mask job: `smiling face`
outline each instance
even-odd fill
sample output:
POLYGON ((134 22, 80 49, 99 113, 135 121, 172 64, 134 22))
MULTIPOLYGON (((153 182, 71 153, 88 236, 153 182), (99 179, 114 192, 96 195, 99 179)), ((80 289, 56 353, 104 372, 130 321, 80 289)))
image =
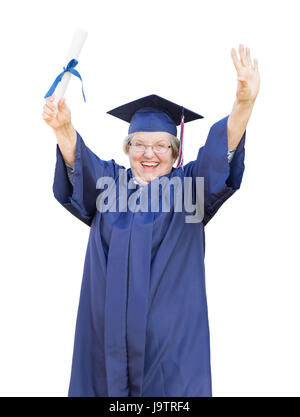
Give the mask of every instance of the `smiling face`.
POLYGON ((170 172, 175 161, 172 153, 171 140, 171 135, 167 132, 135 132, 131 141, 131 146, 129 146, 129 152, 128 154, 133 175, 139 182, 148 183, 157 177, 168 174, 170 172), (138 152, 138 145, 150 145, 160 147, 162 148, 167 147, 166 153, 155 152, 153 148, 147 146, 144 152, 138 152))

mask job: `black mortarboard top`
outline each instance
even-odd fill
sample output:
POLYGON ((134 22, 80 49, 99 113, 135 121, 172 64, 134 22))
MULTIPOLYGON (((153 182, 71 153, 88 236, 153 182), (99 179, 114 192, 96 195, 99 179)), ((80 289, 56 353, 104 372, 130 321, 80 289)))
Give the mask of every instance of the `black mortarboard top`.
POLYGON ((180 145, 178 161, 177 167, 183 165, 183 138, 184 122, 189 122, 204 117, 170 101, 156 95, 149 95, 118 107, 107 112, 107 113, 130 123, 128 134, 140 131, 165 131, 177 136, 177 130, 176 126, 181 124, 180 145))

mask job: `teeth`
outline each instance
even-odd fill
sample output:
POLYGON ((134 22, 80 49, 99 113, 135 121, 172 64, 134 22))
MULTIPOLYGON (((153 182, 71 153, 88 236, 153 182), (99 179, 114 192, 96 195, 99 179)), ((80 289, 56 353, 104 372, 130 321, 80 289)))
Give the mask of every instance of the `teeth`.
POLYGON ((153 167, 158 165, 158 163, 148 163, 144 162, 146 163, 142 163, 142 165, 148 166, 152 166, 150 167, 154 166, 153 167))

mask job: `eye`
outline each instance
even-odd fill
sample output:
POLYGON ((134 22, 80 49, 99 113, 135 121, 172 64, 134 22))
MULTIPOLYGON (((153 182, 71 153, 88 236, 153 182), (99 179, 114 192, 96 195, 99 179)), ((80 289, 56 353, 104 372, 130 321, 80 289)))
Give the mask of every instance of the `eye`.
POLYGON ((167 145, 165 144, 158 144, 157 146, 156 144, 156 149, 163 151, 167 149, 167 145))
POLYGON ((158 148, 164 148, 168 146, 166 144, 162 142, 163 143, 157 143, 155 146, 158 148))

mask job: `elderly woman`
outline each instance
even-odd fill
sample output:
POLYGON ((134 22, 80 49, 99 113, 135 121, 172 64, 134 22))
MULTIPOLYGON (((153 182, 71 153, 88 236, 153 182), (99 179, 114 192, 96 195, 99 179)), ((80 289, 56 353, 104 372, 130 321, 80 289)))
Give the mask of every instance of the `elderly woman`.
MULTIPOLYGON (((182 160, 182 150, 176 135, 176 125, 180 124, 180 107, 157 96, 149 96, 108 112, 128 121, 130 125, 125 145, 131 168, 126 170, 113 160, 104 161, 92 152, 72 125, 70 111, 62 98, 56 115, 52 96, 44 105, 43 118, 53 129, 58 142, 53 192, 56 198, 68 211, 91 227, 85 261, 76 327, 69 396, 212 396, 211 381, 209 331, 205 285, 204 260, 204 227, 222 205, 240 186, 244 169, 245 130, 258 93, 260 80, 257 59, 252 63, 249 49, 239 45, 239 56, 233 48, 230 54, 239 77, 236 98, 231 114, 213 125, 204 146, 200 148, 197 159, 183 166, 172 167, 178 156, 182 160), (183 184, 187 178, 192 178, 193 196, 196 190, 197 177, 204 178, 203 216, 197 221, 186 221, 186 210, 175 210, 173 198, 167 211, 161 209, 162 190, 157 196, 158 210, 125 209, 120 203, 124 196, 117 192, 115 210, 104 210, 105 200, 100 198, 103 193, 109 198, 109 193, 101 181, 111 177, 115 185, 111 190, 119 190, 125 185, 127 201, 136 193, 141 196, 151 191, 150 186, 163 178, 167 180, 177 179, 183 184)), ((192 112, 184 110, 186 121, 201 117, 192 112)))

